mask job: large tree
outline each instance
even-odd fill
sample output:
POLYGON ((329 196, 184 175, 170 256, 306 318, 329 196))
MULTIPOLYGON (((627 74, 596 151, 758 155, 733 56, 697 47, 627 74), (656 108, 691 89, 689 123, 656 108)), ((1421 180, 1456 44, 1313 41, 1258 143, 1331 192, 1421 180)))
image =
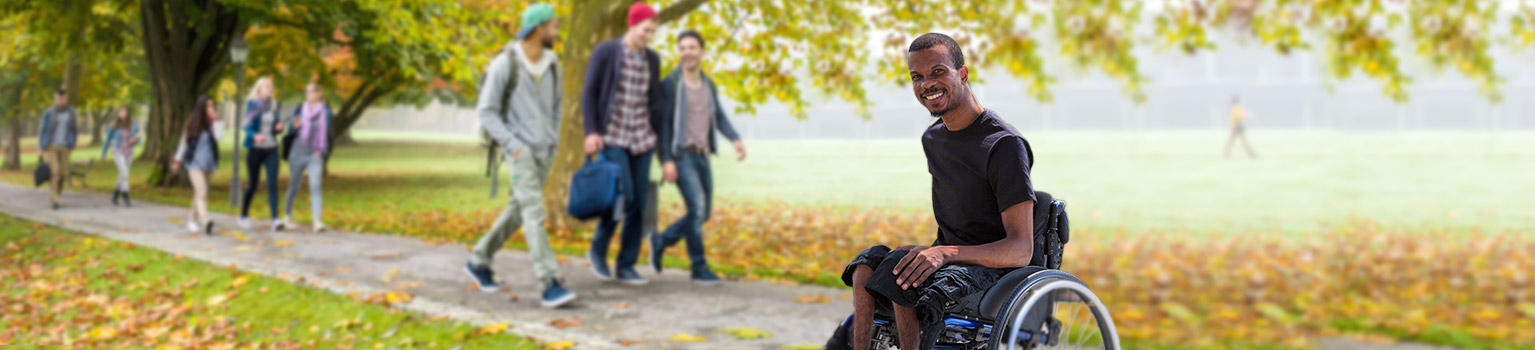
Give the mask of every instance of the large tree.
POLYGON ((246 30, 248 17, 241 15, 240 9, 217 0, 141 0, 140 15, 145 61, 147 65, 151 95, 150 116, 145 133, 146 147, 143 156, 153 159, 155 164, 149 182, 156 185, 168 185, 175 182, 169 171, 169 165, 181 134, 181 129, 198 96, 209 92, 219 80, 230 61, 229 48, 232 41, 246 30))

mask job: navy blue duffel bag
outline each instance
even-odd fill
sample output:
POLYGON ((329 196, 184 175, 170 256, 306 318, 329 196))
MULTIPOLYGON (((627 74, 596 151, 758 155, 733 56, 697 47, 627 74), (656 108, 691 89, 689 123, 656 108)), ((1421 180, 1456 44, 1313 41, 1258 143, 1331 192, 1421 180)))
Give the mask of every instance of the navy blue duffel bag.
POLYGON ((577 171, 572 179, 569 194, 568 212, 574 217, 583 220, 596 218, 606 215, 615 215, 622 212, 623 193, 621 168, 618 164, 604 160, 599 154, 594 162, 589 155, 585 164, 577 171))

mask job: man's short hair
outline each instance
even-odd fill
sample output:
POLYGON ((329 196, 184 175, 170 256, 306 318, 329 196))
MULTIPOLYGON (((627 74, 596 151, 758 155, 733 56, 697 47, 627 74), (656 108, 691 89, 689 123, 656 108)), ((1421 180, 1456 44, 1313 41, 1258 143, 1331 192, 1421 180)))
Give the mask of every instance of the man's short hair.
POLYGON ((957 42, 951 37, 947 35, 939 33, 927 33, 916 38, 909 46, 908 53, 913 53, 929 49, 935 46, 944 46, 947 50, 956 68, 965 66, 964 56, 961 48, 957 42))
POLYGON ((691 29, 686 29, 677 34, 677 42, 680 43, 684 39, 689 38, 693 38, 698 42, 700 49, 706 48, 704 41, 698 31, 691 29))
POLYGON ((63 88, 58 88, 57 90, 56 88, 55 95, 57 96, 62 95, 66 95, 67 93, 67 91, 63 88))

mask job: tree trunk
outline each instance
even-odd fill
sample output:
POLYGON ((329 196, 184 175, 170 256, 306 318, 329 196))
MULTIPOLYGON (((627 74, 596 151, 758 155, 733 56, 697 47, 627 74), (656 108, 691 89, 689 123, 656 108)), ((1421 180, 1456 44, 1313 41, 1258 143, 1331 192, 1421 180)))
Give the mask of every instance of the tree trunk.
MULTIPOLYGON (((5 104, 7 111, 0 111, 7 114, 0 117, 7 120, 9 125, 6 134, 6 144, 3 164, 0 168, 13 171, 21 169, 21 150, 20 139, 22 131, 25 127, 23 121, 21 103, 24 97, 26 76, 25 76, 12 86, 5 97, 9 99, 5 104)), ((31 74, 29 69, 20 74, 31 74)))
POLYGON ((154 160, 149 183, 158 186, 168 186, 177 182, 168 170, 186 119, 190 114, 197 97, 211 90, 229 62, 229 46, 233 39, 243 34, 247 24, 235 10, 215 0, 142 0, 140 11, 146 62, 149 70, 149 81, 153 98, 145 135, 147 143, 143 156, 154 160), (193 11, 181 10, 190 7, 202 8, 199 17, 188 17, 193 11))
POLYGON ((330 168, 328 163, 334 153, 334 147, 338 145, 355 145, 356 141, 351 136, 350 129, 358 121, 369 107, 379 99, 397 90, 399 86, 393 83, 375 80, 365 82, 347 98, 333 116, 332 123, 327 131, 330 151, 323 156, 323 176, 328 176, 330 168))
POLYGON ((101 146, 104 141, 103 131, 106 125, 110 125, 113 108, 103 108, 87 114, 89 117, 92 140, 89 146, 101 146))
MULTIPOLYGON (((562 77, 564 86, 559 147, 544 191, 547 208, 565 208, 568 201, 570 180, 577 169, 583 164, 584 152, 584 123, 580 104, 589 61, 592 49, 601 42, 621 37, 627 29, 625 15, 631 0, 606 0, 588 2, 576 8, 562 30, 568 35, 563 43, 564 51, 561 55, 562 77)), ((660 11, 660 19, 662 23, 673 21, 698 8, 705 0, 681 0, 660 11)), ((563 210, 549 210, 547 223, 557 229, 576 229, 581 223, 563 210)))
POLYGON ((6 116, 9 125, 6 137, 6 143, 3 170, 21 170, 20 157, 20 140, 22 125, 21 119, 13 115, 11 116, 6 116))

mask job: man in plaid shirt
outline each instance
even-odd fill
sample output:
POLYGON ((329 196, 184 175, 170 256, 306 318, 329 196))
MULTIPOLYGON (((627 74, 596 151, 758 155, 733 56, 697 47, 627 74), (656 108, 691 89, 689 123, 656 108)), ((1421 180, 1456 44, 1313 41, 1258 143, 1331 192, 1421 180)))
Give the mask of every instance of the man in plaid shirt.
MULTIPOLYGON (((650 170, 651 163, 657 152, 664 158, 670 154, 666 147, 656 147, 659 139, 665 139, 668 128, 663 114, 664 92, 660 85, 660 56, 648 47, 659 24, 659 19, 655 10, 641 1, 630 6, 628 19, 629 29, 623 37, 598 44, 593 50, 582 98, 582 109, 586 134, 585 149, 587 155, 600 154, 604 160, 618 164, 623 170, 622 186, 625 190, 621 247, 617 262, 616 278, 625 284, 640 285, 649 282, 634 270, 643 240, 644 204, 646 200, 650 170)), ((601 279, 609 280, 615 277, 607 262, 607 251, 619 222, 611 217, 602 217, 588 253, 594 273, 601 279)))

